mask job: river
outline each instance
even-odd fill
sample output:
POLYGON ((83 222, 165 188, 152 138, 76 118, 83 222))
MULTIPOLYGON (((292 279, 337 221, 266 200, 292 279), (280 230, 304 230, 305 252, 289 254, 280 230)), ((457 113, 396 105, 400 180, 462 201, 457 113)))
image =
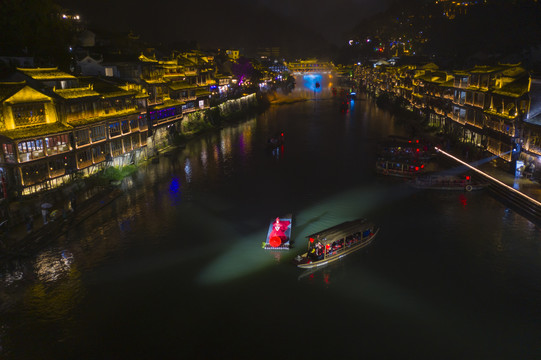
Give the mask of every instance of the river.
POLYGON ((307 101, 271 107, 266 113, 191 140, 186 148, 160 157, 160 162, 143 167, 124 187, 126 194, 33 258, 3 265, 0 280, 0 359, 298 359, 321 358, 346 359, 541 359, 541 229, 484 191, 451 193, 412 190, 399 180, 374 175, 376 143, 390 134, 409 135, 407 126, 363 96, 352 102, 350 112, 340 112, 340 101, 330 93, 330 80, 324 77, 316 93, 312 82, 298 83, 297 93, 311 98, 307 101), (367 217, 382 227, 375 241, 365 249, 312 273, 296 268, 290 261, 305 249, 308 234, 357 217, 367 217), (293 212, 293 250, 269 251, 261 248, 271 219, 293 212), (275 153, 266 149, 267 139, 277 132, 284 132, 285 144, 275 153))

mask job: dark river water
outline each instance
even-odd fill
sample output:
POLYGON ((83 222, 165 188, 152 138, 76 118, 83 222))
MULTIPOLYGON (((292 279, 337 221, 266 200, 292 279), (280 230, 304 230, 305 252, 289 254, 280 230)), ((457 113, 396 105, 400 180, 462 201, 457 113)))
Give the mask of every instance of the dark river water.
POLYGON ((374 175, 375 145, 389 134, 408 135, 401 122, 363 96, 352 104, 349 113, 339 112, 339 101, 330 94, 326 78, 319 93, 301 88, 297 91, 311 97, 309 101, 271 107, 266 113, 191 141, 185 149, 161 157, 159 164, 149 164, 124 185, 126 194, 32 259, 3 265, 0 275, 0 359, 358 359, 541 359, 541 233, 539 228, 485 192, 458 192, 414 191, 400 181, 374 175), (296 267, 290 261, 306 248, 306 235, 342 222, 366 216, 382 227, 375 241, 368 247, 311 274, 296 267), (271 219, 289 213, 295 214, 292 235, 295 247, 288 251, 269 251, 261 248, 271 219), (286 142, 275 154, 266 149, 267 138, 278 131, 284 132, 286 142))

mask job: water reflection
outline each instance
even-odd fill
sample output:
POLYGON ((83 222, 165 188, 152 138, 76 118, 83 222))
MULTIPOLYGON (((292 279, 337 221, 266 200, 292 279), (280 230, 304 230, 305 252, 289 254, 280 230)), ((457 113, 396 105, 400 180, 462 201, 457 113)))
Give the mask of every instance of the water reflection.
POLYGON ((185 160, 184 171, 186 176, 186 180, 189 184, 192 180, 192 165, 190 159, 191 158, 186 158, 185 160))
POLYGON ((43 282, 50 282, 55 281, 69 273, 74 259, 73 254, 68 250, 63 250, 59 251, 46 251, 38 255, 38 256, 35 262, 35 269, 38 279, 43 282))

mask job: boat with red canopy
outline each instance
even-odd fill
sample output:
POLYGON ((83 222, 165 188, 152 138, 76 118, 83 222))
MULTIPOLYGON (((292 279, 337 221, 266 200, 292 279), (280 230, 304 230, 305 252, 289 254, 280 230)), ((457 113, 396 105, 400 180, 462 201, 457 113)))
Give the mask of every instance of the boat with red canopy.
POLYGON ((289 214, 284 217, 278 217, 270 222, 266 240, 262 245, 263 249, 279 250, 284 249, 289 250, 291 243, 291 232, 293 220, 292 216, 293 215, 289 214))

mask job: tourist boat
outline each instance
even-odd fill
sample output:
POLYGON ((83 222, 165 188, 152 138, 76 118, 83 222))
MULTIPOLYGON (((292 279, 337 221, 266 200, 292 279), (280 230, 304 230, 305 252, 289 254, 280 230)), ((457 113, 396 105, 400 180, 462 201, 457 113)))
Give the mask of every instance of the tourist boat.
POLYGON ((423 140, 415 138, 410 138, 394 135, 390 135, 387 140, 379 143, 378 148, 378 156, 382 158, 406 158, 422 162, 427 162, 434 159, 436 157, 437 153, 433 147, 423 140))
POLYGON ((278 132, 280 133, 277 133, 267 140, 267 148, 271 150, 272 150, 279 147, 283 145, 285 141, 283 132, 278 132))
POLYGON ((270 222, 266 240, 262 245, 263 249, 279 250, 283 249, 288 250, 291 244, 291 232, 293 220, 291 214, 284 217, 278 217, 270 222))
POLYGON ((391 135, 388 140, 379 143, 376 164, 376 173, 385 175, 409 178, 413 178, 419 175, 435 170, 436 166, 433 160, 436 155, 435 149, 423 141, 418 139, 413 139, 391 135))
POLYGON ((384 158, 379 158, 376 162, 376 173, 379 174, 407 178, 413 178, 428 171, 428 168, 425 163, 418 161, 414 159, 406 158, 392 158, 388 159, 384 158))
POLYGON ((429 175, 419 176, 409 181, 409 185, 415 188, 420 189, 456 191, 468 191, 481 190, 487 188, 490 184, 487 182, 481 182, 473 180, 471 176, 467 175, 463 175, 459 176, 455 175, 435 174, 427 174, 429 175))
POLYGON ((308 269, 323 266, 335 261, 370 244, 379 231, 379 227, 365 219, 356 219, 358 220, 348 221, 308 236, 308 251, 305 253, 296 257, 294 261, 298 267, 308 269))

